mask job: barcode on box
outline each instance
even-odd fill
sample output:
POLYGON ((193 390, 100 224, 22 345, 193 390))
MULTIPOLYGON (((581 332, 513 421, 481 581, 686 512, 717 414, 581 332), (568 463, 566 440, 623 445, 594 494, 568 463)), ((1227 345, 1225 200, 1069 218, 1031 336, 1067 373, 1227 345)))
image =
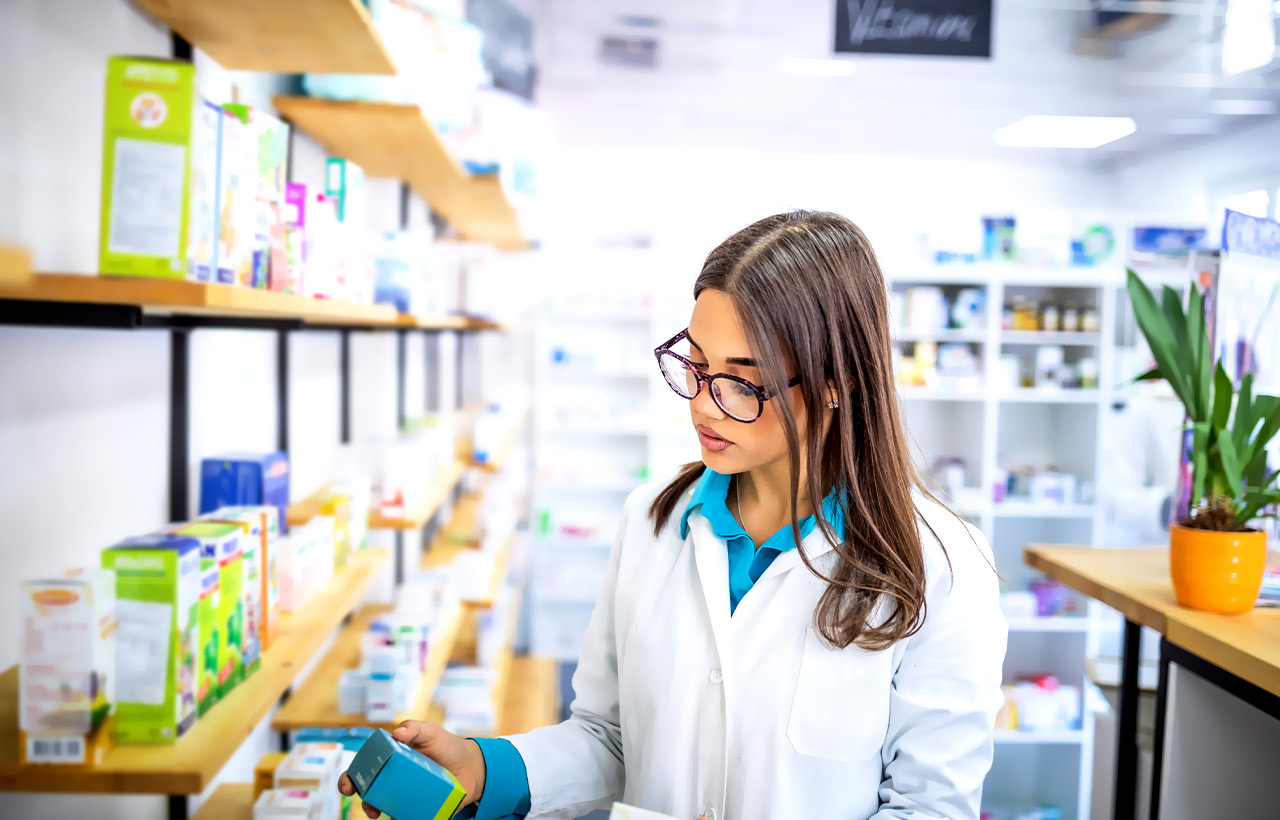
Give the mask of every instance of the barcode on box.
POLYGON ((50 738, 28 737, 27 758, 29 763, 52 764, 82 764, 85 760, 84 740, 80 738, 50 738))

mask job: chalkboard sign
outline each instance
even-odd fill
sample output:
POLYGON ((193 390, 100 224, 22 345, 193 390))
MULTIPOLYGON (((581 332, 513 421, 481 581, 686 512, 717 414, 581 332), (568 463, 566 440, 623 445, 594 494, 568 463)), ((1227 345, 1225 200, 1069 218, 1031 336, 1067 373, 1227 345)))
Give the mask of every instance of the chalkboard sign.
POLYGON ((992 0, 836 0, 835 49, 836 53, 863 53, 952 56, 987 58, 991 57, 992 0))

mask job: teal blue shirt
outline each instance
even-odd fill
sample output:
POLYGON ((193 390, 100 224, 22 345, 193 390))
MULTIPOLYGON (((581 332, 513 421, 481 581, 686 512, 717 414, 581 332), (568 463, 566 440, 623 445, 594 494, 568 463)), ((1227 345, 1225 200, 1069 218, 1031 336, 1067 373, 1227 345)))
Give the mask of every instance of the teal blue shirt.
MULTIPOLYGON (((779 555, 796 547, 791 528, 786 526, 776 532, 757 548, 729 508, 728 497, 732 476, 711 471, 708 467, 697 483, 692 497, 681 518, 680 533, 682 539, 688 538, 688 516, 699 509, 717 537, 725 541, 728 557, 730 610, 732 615, 742 599, 779 555)), ((525 764, 520 754, 510 742, 502 739, 475 739, 485 759, 487 775, 484 797, 481 801, 463 812, 459 817, 473 817, 477 820, 506 820, 524 817, 530 810, 531 798, 525 764)), ((838 534, 842 534, 844 522, 834 491, 823 500, 823 516, 838 534)), ((808 536, 817 524, 811 514, 798 521, 802 538, 808 536)))

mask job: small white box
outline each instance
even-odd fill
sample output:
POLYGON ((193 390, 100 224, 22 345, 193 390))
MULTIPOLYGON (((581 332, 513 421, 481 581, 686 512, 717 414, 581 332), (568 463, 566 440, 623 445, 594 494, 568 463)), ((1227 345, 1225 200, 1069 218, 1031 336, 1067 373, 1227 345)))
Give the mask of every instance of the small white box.
POLYGON ((348 670, 341 675, 338 684, 338 711, 343 714, 360 714, 365 713, 367 706, 367 697, 368 675, 360 670, 348 670))
POLYGON ((317 793, 303 789, 272 789, 263 792, 255 803, 253 813, 254 820, 275 820, 275 818, 305 818, 305 820, 320 820, 324 807, 324 802, 317 793))

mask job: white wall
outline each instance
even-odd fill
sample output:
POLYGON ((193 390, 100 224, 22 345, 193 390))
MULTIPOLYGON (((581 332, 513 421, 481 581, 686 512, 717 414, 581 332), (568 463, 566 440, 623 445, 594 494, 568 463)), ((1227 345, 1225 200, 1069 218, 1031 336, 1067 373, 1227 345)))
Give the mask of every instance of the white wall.
MULTIPOLYGON (((167 521, 169 332, 0 328, 0 517, 6 524, 0 544, 6 579, 0 583, 0 670, 16 663, 20 651, 16 587, 20 580, 60 573, 69 566, 97 563, 100 550, 123 537, 156 529, 167 521)), ((105 61, 111 54, 169 55, 169 35, 122 0, 3 0, 0 9, 0 157, 0 225, 31 249, 37 271, 93 274, 96 267, 105 61)), ((197 330, 191 340, 191 504, 195 510, 199 459, 227 449, 268 450, 275 446, 275 333, 264 331, 197 330)), ((338 333, 291 333, 290 422, 294 498, 313 492, 331 476, 338 439, 338 333)), ((353 437, 385 435, 395 431, 395 335, 356 333, 352 339, 353 437)), ((35 815, 140 820, 164 817, 164 801, 153 797, 112 798, 22 795, 7 797, 5 816, 35 815)), ((230 75, 199 58, 202 90, 213 99, 227 99, 234 81, 244 102, 267 104, 276 84, 252 75, 230 75)), ((371 223, 386 230, 396 226, 399 197, 396 183, 374 181, 370 186, 371 223)), ((324 153, 300 135, 295 140, 295 181, 320 183, 324 153)), ((422 342, 410 337, 407 411, 421 413, 424 403, 422 342)), ((222 779, 249 781, 256 756, 270 741, 264 725, 222 774, 222 779)), ((389 577, 374 594, 388 594, 389 577)))

